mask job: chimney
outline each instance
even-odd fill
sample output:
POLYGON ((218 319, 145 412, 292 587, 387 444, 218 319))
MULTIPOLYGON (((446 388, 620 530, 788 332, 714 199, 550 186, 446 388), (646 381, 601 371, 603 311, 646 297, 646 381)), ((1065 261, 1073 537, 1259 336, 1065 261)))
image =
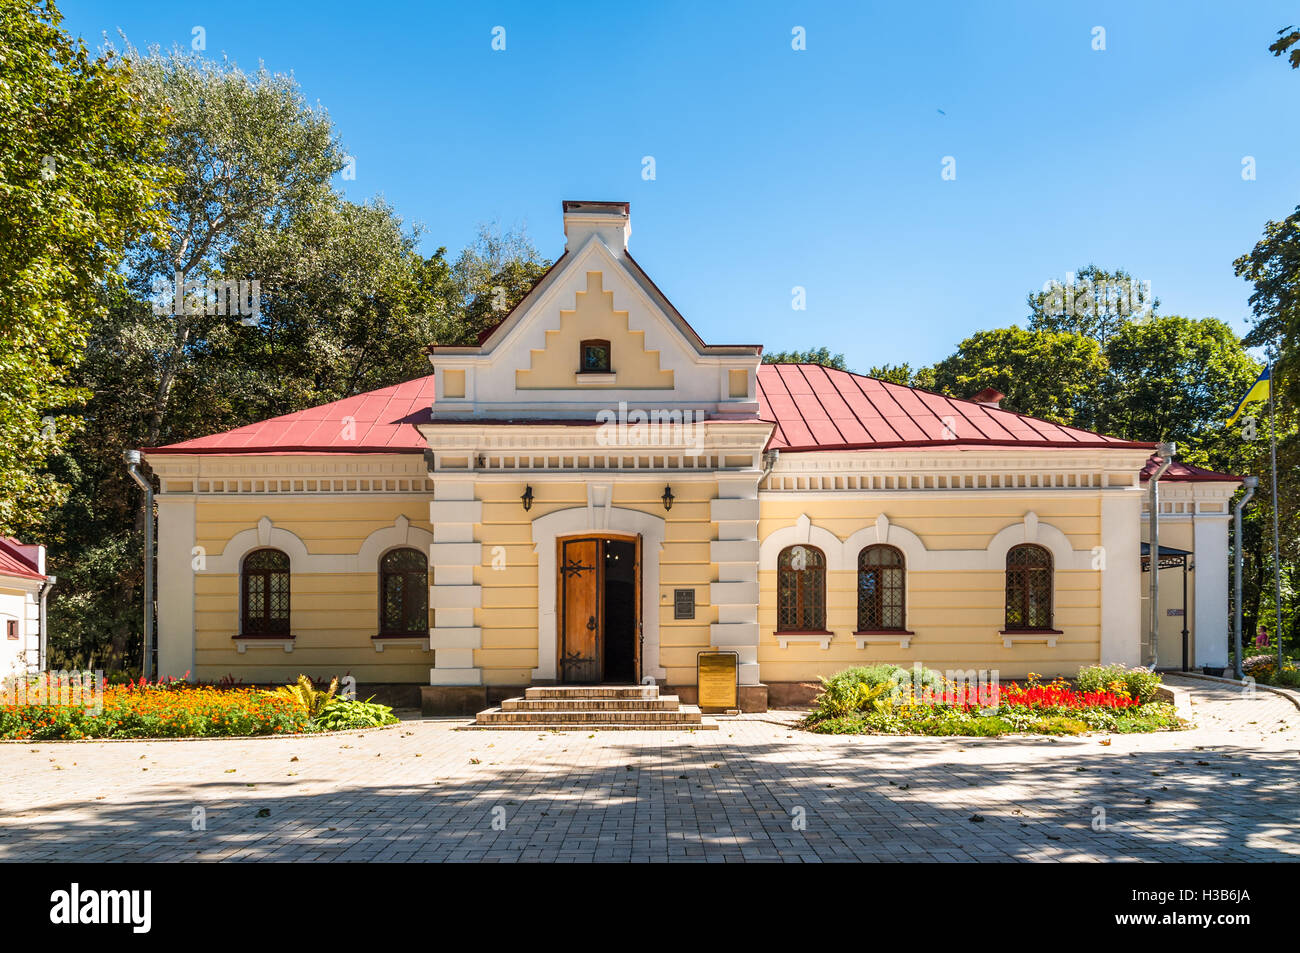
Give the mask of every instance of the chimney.
POLYGON ((970 399, 984 407, 995 409, 1000 409, 1000 401, 1006 396, 999 391, 991 387, 981 390, 970 399))
POLYGON ((615 254, 626 251, 630 227, 629 202, 563 201, 563 216, 567 252, 577 251, 594 233, 615 254))

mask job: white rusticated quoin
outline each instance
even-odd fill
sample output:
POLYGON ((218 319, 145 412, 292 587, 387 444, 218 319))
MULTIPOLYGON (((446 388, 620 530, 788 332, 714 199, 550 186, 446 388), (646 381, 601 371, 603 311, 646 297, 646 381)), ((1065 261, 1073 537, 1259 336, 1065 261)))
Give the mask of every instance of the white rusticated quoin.
POLYGON ((430 684, 436 686, 474 686, 482 684, 481 669, 475 665, 474 652, 481 647, 481 629, 475 624, 475 610, 482 607, 481 586, 475 582, 475 569, 482 564, 481 543, 475 540, 475 525, 482 522, 482 503, 475 498, 474 484, 468 481, 435 480, 434 498, 430 503, 430 520, 434 527, 434 540, 430 547, 429 562, 431 570, 430 605, 434 613, 434 624, 430 631, 430 645, 435 654, 435 666, 430 672, 430 684))
POLYGON ((710 503, 710 518, 717 526, 717 536, 710 544, 710 561, 717 564, 717 581, 710 585, 709 602, 717 608, 718 621, 710 626, 710 642, 713 649, 737 652, 739 659, 739 684, 747 686, 760 684, 758 657, 759 634, 758 617, 758 561, 760 545, 758 534, 759 506, 757 487, 758 474, 744 479, 718 479, 719 496, 710 503))

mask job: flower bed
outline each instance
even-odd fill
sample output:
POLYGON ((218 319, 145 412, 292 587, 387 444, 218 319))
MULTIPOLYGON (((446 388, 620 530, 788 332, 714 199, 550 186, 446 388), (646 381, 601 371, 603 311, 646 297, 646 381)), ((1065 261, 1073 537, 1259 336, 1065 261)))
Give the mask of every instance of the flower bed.
POLYGON ((396 723, 389 707, 339 698, 319 691, 315 709, 304 705, 300 697, 289 691, 193 685, 179 679, 152 683, 142 680, 114 686, 101 679, 98 685, 76 682, 69 691, 68 682, 41 676, 7 683, 0 701, 0 739, 51 740, 220 737, 278 735, 354 728, 396 723))
POLYGON ((1251 678, 1260 683, 1285 687, 1300 687, 1300 673, 1294 660, 1288 656, 1284 656, 1280 672, 1276 651, 1250 655, 1244 658, 1242 667, 1243 675, 1251 678))
MULTIPOLYGON (((919 669, 910 671, 892 666, 851 669, 823 681, 825 690, 802 725, 813 732, 840 734, 911 734, 993 736, 1016 732, 1058 735, 1100 730, 1125 733, 1179 728, 1180 723, 1171 704, 1144 700, 1126 688, 1122 679, 1111 678, 1104 689, 1080 690, 1079 685, 1093 684, 1099 676, 1085 668, 1074 686, 1060 678, 1043 685, 1032 672, 1024 685, 1012 681, 1009 685, 952 683, 937 673, 919 669)), ((1159 678, 1144 670, 1133 678, 1153 697, 1159 678)))

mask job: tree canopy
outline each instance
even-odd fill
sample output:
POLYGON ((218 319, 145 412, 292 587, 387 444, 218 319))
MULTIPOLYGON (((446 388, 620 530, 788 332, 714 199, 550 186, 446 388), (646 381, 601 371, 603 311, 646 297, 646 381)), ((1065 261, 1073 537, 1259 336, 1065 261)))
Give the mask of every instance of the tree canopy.
POLYGON ((80 358, 93 318, 120 277, 115 270, 127 246, 145 239, 160 223, 158 208, 170 172, 160 160, 165 140, 159 132, 167 118, 138 97, 129 65, 111 53, 95 57, 58 27, 62 18, 53 4, 16 0, 0 0, 0 34, 5 38, 0 63, 0 533, 22 532, 32 524, 29 516, 65 498, 68 489, 49 474, 48 459, 62 449, 80 425, 77 408, 89 393, 71 380, 71 370, 80 358))

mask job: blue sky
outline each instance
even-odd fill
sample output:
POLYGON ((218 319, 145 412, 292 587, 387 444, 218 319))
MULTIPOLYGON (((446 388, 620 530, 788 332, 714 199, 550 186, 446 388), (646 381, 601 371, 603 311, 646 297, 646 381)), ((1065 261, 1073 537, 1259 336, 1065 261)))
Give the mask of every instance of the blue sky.
POLYGON ((1300 125, 1294 121, 1300 76, 1266 51, 1277 30, 1300 19, 1294 4, 1274 3, 581 3, 314 3, 63 0, 64 26, 94 46, 120 28, 135 45, 190 46, 194 26, 204 27, 208 54, 289 73, 328 109, 356 166, 356 180, 341 183, 354 200, 380 195, 427 230, 425 250, 466 245, 482 221, 523 228, 549 258, 562 251, 562 199, 630 200, 633 253, 706 340, 782 349, 829 345, 860 371, 881 363, 932 363, 974 331, 1024 321, 1026 293, 1091 261, 1150 281, 1165 313, 1219 317, 1245 331, 1249 287, 1232 273, 1232 260, 1252 248, 1267 220, 1285 217, 1300 201, 1300 125), (807 311, 791 310, 793 286, 807 288, 807 311), (805 28, 807 50, 791 50, 791 30, 805 28), (940 178, 945 155, 956 159, 956 179, 940 178), (642 157, 654 156, 656 179, 642 179, 642 157), (506 50, 491 49, 495 26, 505 27, 506 50), (1242 180, 1245 156, 1254 156, 1258 177, 1242 180), (1097 26, 1105 29, 1105 51, 1092 49, 1097 26))

